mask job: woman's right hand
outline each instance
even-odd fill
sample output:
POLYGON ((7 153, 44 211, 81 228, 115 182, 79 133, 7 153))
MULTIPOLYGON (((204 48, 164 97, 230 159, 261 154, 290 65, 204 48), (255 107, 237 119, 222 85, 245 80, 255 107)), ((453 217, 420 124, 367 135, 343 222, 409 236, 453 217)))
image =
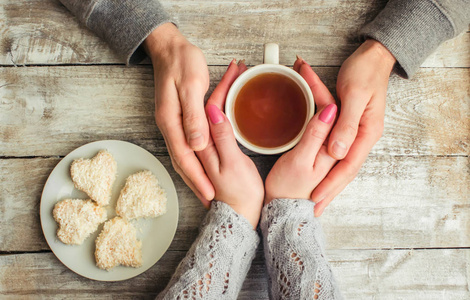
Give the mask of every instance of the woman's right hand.
POLYGON ((198 157, 204 168, 215 189, 215 200, 222 201, 229 205, 238 213, 245 217, 255 229, 259 220, 263 202, 264 194, 263 182, 253 161, 241 151, 236 141, 230 122, 222 111, 228 91, 234 81, 247 67, 242 63, 238 66, 232 61, 227 71, 207 102, 206 107, 206 112, 209 118, 210 137, 208 146, 202 151, 197 152, 198 157))
POLYGON ((327 145, 325 142, 333 125, 336 115, 337 109, 334 99, 326 87, 305 61, 298 59, 293 68, 302 75, 311 88, 319 112, 310 121, 299 143, 290 151, 281 156, 270 171, 266 179, 265 187, 266 191, 265 205, 277 198, 289 198, 310 199, 312 193, 315 188, 326 176, 337 161, 328 154, 327 145))

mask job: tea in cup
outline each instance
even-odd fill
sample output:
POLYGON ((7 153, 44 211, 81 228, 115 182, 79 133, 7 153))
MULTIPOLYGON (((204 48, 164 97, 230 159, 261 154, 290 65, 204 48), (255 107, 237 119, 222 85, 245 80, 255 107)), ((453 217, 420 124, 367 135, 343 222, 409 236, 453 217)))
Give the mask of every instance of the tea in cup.
POLYGON ((225 112, 233 127, 236 139, 249 150, 262 154, 276 154, 284 152, 295 146, 300 139, 309 121, 314 114, 315 107, 312 93, 306 81, 296 72, 290 68, 278 64, 279 48, 277 44, 270 43, 265 45, 264 64, 253 67, 246 71, 237 78, 230 89, 226 99, 225 112))

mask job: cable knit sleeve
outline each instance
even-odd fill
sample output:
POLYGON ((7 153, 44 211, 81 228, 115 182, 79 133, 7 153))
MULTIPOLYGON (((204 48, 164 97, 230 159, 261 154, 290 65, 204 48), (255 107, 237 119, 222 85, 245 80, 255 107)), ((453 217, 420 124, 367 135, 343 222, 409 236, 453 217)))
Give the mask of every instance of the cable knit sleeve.
POLYGON ((103 39, 121 56, 126 59, 126 64, 132 64, 140 62, 146 55, 144 51, 140 46, 147 36, 156 28, 162 24, 170 22, 170 17, 164 10, 159 1, 154 0, 60 0, 81 22, 103 39))
POLYGON ((165 289, 156 299, 236 299, 254 257, 256 249, 259 243, 259 238, 257 233, 246 219, 235 212, 229 205, 213 200, 211 208, 201 226, 200 233, 185 257, 180 263, 168 285, 165 289))
POLYGON ((394 55, 398 62, 396 66, 395 71, 401 76, 405 78, 410 78, 429 55, 443 42, 454 37, 466 29, 470 21, 470 0, 390 0, 385 7, 373 21, 360 30, 360 35, 363 39, 368 38, 374 39, 382 43, 394 55))
POLYGON ((270 299, 302 299, 333 300, 342 298, 330 267, 325 255, 324 237, 320 224, 313 214, 314 202, 303 199, 275 199, 263 208, 261 220, 261 227, 263 235, 264 250, 269 277, 269 287, 270 299))

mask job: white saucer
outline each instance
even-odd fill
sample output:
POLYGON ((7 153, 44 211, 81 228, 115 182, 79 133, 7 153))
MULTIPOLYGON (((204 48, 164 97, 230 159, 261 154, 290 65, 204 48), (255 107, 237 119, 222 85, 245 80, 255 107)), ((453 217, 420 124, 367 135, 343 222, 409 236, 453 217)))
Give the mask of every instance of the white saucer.
POLYGON ((116 281, 128 279, 143 273, 155 264, 163 255, 171 244, 177 228, 179 211, 177 194, 172 180, 165 168, 153 155, 141 147, 127 142, 114 140, 106 140, 89 143, 76 149, 59 162, 50 175, 45 185, 41 199, 40 210, 41 225, 47 242, 53 252, 60 261, 71 270, 82 276, 95 280, 106 281, 116 281), (89 199, 86 194, 76 189, 70 177, 70 166, 73 160, 80 158, 91 158, 103 149, 108 150, 114 157, 117 163, 118 174, 113 187, 110 204, 107 208, 108 219, 116 216, 115 207, 117 199, 127 177, 136 172, 143 170, 149 170, 158 178, 160 186, 165 189, 167 196, 167 213, 160 217, 135 220, 131 222, 137 228, 137 236, 142 242, 143 266, 136 268, 119 266, 109 271, 102 270, 96 267, 94 255, 95 247, 95 240, 102 228, 102 223, 96 232, 86 239, 82 245, 65 245, 57 238, 56 233, 58 226, 53 218, 52 213, 54 206, 58 201, 68 198, 89 199))

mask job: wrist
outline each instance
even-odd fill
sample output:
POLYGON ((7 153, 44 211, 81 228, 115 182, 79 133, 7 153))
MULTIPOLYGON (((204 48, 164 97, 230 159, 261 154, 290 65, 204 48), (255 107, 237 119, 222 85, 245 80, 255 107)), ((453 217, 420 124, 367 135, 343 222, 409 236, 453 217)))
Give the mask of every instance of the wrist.
POLYGON ((154 29, 144 41, 142 45, 147 54, 152 60, 157 57, 169 52, 173 48, 188 42, 178 29, 173 23, 166 23, 161 25, 154 29))
POLYGON ((231 205, 232 209, 240 215, 244 217, 253 227, 254 231, 256 228, 259 222, 261 211, 261 207, 258 209, 251 209, 239 207, 235 205, 231 205))
POLYGON ((386 70, 391 72, 396 62, 396 59, 392 53, 382 44, 378 41, 373 39, 367 39, 360 47, 363 52, 368 55, 373 57, 373 59, 381 62, 380 66, 383 66, 386 70))

